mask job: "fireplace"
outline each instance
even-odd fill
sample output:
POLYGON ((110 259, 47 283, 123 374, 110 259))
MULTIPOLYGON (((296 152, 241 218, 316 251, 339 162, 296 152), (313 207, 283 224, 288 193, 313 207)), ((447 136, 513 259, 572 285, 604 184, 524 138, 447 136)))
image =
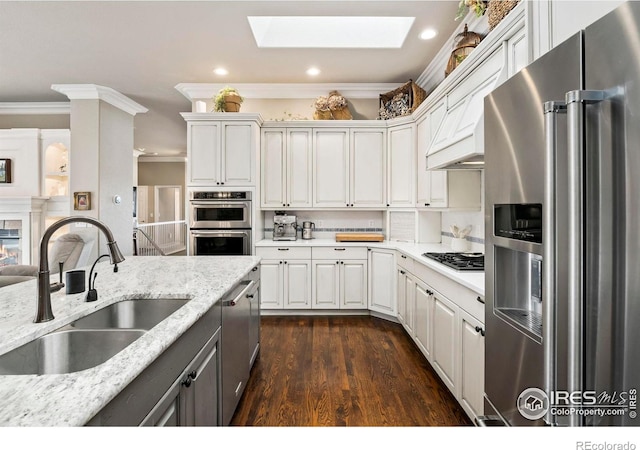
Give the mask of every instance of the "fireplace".
POLYGON ((21 238, 22 226, 22 220, 0 220, 0 266, 22 264, 21 238))

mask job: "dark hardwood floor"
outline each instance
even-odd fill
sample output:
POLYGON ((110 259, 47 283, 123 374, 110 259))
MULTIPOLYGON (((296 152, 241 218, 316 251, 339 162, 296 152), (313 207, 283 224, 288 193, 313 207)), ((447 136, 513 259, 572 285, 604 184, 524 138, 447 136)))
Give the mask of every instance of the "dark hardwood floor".
POLYGON ((469 419, 399 324, 372 317, 319 316, 313 317, 263 317, 261 324, 261 354, 255 364, 244 394, 231 425, 260 426, 441 426, 470 425, 469 419))

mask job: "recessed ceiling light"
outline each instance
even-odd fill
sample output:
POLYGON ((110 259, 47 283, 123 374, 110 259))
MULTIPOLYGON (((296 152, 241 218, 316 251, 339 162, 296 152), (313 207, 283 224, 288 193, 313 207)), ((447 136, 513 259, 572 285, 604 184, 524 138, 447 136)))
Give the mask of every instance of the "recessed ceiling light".
POLYGON ((311 67, 305 72, 309 75, 312 76, 316 76, 320 74, 320 70, 319 69, 315 67, 311 67))
POLYGON ((220 67, 215 69, 214 72, 216 75, 220 75, 221 76, 226 75, 228 74, 228 70, 220 67))
POLYGON ((433 38, 437 35, 437 31, 431 28, 427 28, 429 29, 425 29, 420 35, 420 39, 424 40, 428 40, 433 38))
POLYGON ((312 16, 247 16, 248 20, 258 47, 265 48, 401 48, 406 37, 416 17, 312 16))

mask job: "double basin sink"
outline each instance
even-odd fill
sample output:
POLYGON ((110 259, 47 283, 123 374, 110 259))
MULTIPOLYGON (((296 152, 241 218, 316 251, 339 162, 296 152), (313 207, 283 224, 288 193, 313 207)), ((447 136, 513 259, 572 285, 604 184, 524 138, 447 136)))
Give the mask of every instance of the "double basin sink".
POLYGON ((66 326, 41 337, 0 356, 0 375, 55 374, 70 373, 92 368, 105 362, 127 347, 152 328, 186 304, 189 299, 131 299, 112 304, 77 320, 66 326))

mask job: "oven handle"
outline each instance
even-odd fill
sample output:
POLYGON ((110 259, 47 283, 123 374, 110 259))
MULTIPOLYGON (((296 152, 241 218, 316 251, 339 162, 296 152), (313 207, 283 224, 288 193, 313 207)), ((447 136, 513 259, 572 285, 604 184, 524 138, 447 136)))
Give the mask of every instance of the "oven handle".
POLYGON ((250 230, 233 230, 229 229, 219 230, 195 230, 191 229, 191 235, 195 237, 202 237, 219 236, 223 237, 228 236, 240 235, 249 236, 250 230))
POLYGON ((193 201, 193 200, 189 202, 193 206, 217 207, 237 207, 240 205, 244 207, 249 207, 250 203, 246 201, 239 201, 235 202, 225 201, 193 201))

